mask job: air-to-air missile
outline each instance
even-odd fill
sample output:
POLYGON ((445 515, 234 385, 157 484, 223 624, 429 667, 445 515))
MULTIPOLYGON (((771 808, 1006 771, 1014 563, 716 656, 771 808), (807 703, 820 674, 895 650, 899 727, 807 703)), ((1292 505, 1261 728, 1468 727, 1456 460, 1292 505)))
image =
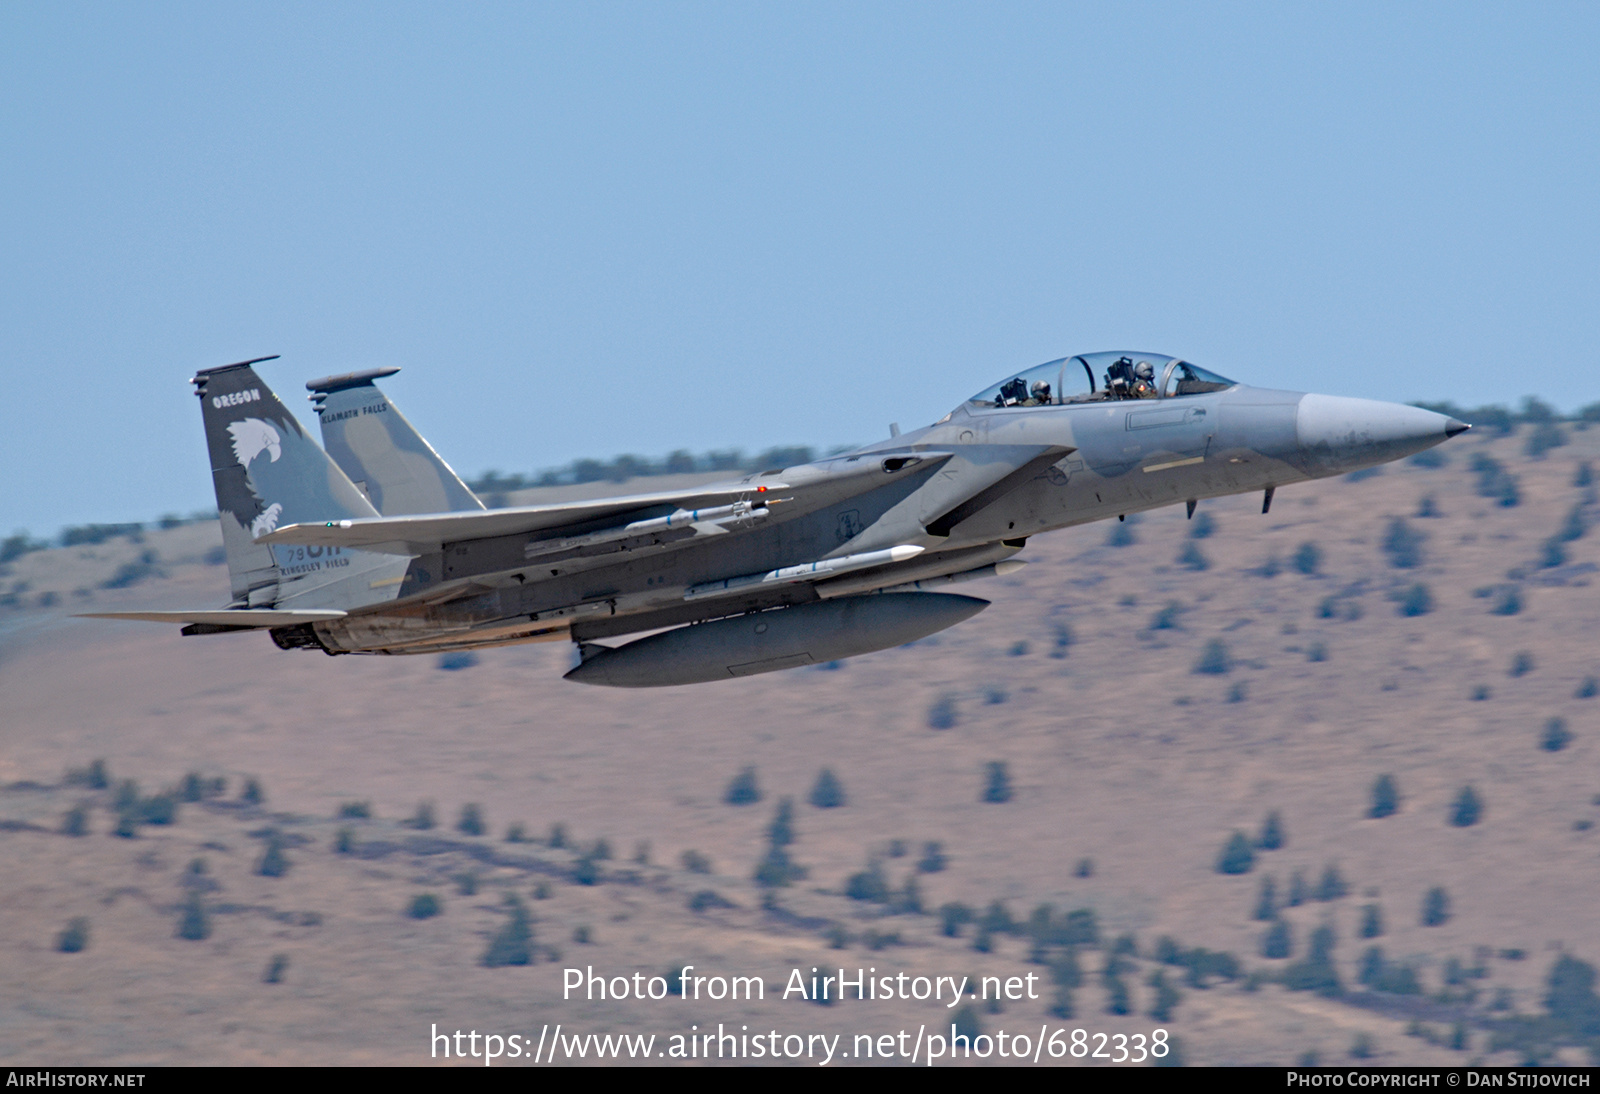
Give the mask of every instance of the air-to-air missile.
POLYGON ((1006 377, 931 425, 819 461, 679 490, 510 508, 486 508, 374 384, 392 368, 335 376, 310 383, 327 452, 308 437, 248 361, 196 374, 233 595, 225 609, 101 614, 182 623, 185 635, 265 628, 279 647, 342 653, 424 653, 522 642, 571 640, 582 657, 567 679, 626 688, 697 683, 831 661, 905 644, 963 621, 988 603, 933 589, 1013 571, 1029 536, 1169 505, 1257 491, 1267 512, 1278 488, 1396 460, 1442 442, 1470 427, 1445 415, 1393 403, 1250 387, 1165 355, 1111 352, 1063 358, 1006 377), (660 631, 618 646, 606 640, 660 631))

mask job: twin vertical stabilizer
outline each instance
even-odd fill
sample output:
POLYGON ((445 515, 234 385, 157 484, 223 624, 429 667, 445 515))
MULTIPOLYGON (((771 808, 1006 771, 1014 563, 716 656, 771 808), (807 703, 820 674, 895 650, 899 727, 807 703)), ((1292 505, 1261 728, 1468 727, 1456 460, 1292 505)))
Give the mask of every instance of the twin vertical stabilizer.
POLYGON ((373 382, 400 371, 396 366, 322 378, 306 384, 320 419, 323 446, 382 516, 413 515, 484 509, 484 505, 373 382))
POLYGON ((374 507, 326 453, 313 441, 251 366, 270 357, 199 371, 193 380, 200 400, 235 608, 348 609, 394 598, 409 562, 405 557, 346 549, 263 545, 254 541, 281 525, 378 516, 374 507))

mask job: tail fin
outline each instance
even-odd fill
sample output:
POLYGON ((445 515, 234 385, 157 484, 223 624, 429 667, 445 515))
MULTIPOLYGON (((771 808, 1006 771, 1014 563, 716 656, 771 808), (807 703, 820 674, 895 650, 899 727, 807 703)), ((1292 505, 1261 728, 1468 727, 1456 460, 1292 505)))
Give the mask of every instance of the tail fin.
POLYGON ((323 378, 306 384, 319 416, 324 448, 384 517, 485 509, 484 505, 372 381, 399 372, 396 366, 323 378))
POLYGON ((251 366, 271 357, 199 371, 193 380, 200 400, 235 607, 324 608, 347 609, 395 597, 408 563, 406 558, 349 550, 261 545, 253 541, 281 524, 377 516, 375 509, 303 429, 251 366))

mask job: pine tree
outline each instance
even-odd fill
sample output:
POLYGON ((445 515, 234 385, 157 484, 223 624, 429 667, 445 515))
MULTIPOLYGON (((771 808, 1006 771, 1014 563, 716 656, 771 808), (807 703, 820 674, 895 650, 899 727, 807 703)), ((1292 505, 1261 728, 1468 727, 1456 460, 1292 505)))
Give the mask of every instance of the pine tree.
POLYGON ((723 799, 727 804, 738 805, 754 804, 762 798, 757 779, 755 766, 746 766, 729 783, 723 799))
POLYGON ((75 917, 69 921, 67 925, 57 937, 55 949, 63 953, 80 953, 87 947, 89 939, 89 920, 84 917, 75 917))
POLYGON ((1482 803, 1474 789, 1469 785, 1463 787, 1453 802, 1450 820, 1451 824, 1458 827, 1466 827, 1476 824, 1481 817, 1482 803))
POLYGON ((1281 848, 1286 841, 1279 813, 1273 810, 1266 816, 1260 835, 1257 840, 1256 846, 1262 850, 1276 850, 1281 848))
POLYGON ((509 915, 507 921, 494 936, 482 959, 482 963, 488 967, 498 967, 529 964, 532 959, 533 932, 526 908, 516 896, 507 894, 506 902, 509 915))
POLYGON ((834 808, 846 805, 846 797, 841 784, 830 768, 822 768, 809 795, 809 802, 816 808, 834 808))
POLYGON ((986 785, 980 800, 990 803, 1007 803, 1013 795, 1007 765, 1000 761, 991 761, 986 766, 986 785))
POLYGON ((261 876, 272 877, 281 877, 288 871, 290 864, 284 852, 284 841, 282 835, 275 831, 269 836, 267 847, 256 868, 256 873, 261 876))
POLYGON ((1257 902, 1253 915, 1257 921, 1270 922, 1277 918, 1278 912, 1276 896, 1275 881, 1271 876, 1266 876, 1262 880, 1257 902))
POLYGON ((1399 804, 1399 793, 1394 779, 1391 775, 1383 774, 1376 779, 1372 787, 1372 804, 1367 815, 1372 818, 1381 818, 1389 816, 1397 812, 1399 804))
POLYGON ((211 930, 209 916, 205 908, 198 890, 192 890, 182 909, 176 933, 177 937, 189 940, 203 940, 210 936, 211 930))
POLYGON ((774 847, 783 847, 792 843, 795 839, 792 825, 793 813, 793 802, 791 798, 785 797, 780 800, 772 822, 768 829, 769 842, 774 847))
POLYGON ((1290 926, 1286 921, 1279 919, 1273 923, 1264 936, 1261 949, 1262 956, 1271 959, 1280 959, 1290 957, 1292 950, 1292 938, 1290 926))
POLYGON ((1181 1001, 1181 994, 1169 981, 1164 970, 1157 970, 1150 978, 1149 983, 1155 993, 1148 1016, 1159 1022, 1168 1022, 1172 1020, 1174 1007, 1181 1001))
POLYGON ((1244 833, 1236 830, 1230 837, 1219 856, 1216 866, 1218 872, 1228 874, 1246 874, 1253 867, 1254 855, 1250 842, 1244 833))
POLYGON ((1297 907, 1305 903, 1309 898, 1309 889, 1303 871, 1296 870, 1291 877, 1287 905, 1291 907, 1297 907))
POLYGON ((1285 970, 1284 985, 1291 990, 1310 990, 1329 997, 1340 995, 1343 991, 1332 957, 1335 940, 1334 928, 1325 924, 1317 928, 1312 934, 1308 953, 1305 959, 1285 970))

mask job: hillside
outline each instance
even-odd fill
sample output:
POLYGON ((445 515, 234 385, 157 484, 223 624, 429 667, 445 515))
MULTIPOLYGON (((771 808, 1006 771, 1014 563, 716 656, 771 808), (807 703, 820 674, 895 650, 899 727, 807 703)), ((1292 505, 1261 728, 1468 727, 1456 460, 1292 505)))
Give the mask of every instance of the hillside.
POLYGON ((66 618, 70 611, 223 604, 227 592, 214 525, 193 525, 22 556, 0 573, 0 865, 0 1055, 26 1063, 408 1063, 428 1060, 430 1027, 538 1035, 546 1023, 572 1031, 685 1034, 691 1025, 855 1036, 951 1023, 939 1003, 866 1001, 825 1008, 776 999, 794 967, 1039 978, 1038 997, 978 1010, 984 1031, 1173 1032, 1189 1064, 1345 1062, 1355 1047, 1379 1063, 1516 1062, 1538 1046, 1490 1051, 1510 1015, 1542 1013, 1550 967, 1561 953, 1600 964, 1600 700, 1584 682, 1600 673, 1595 492, 1575 482, 1585 461, 1600 462, 1600 429, 1531 459, 1522 435, 1469 434, 1440 448, 1443 466, 1391 465, 1377 474, 1285 488, 1264 517, 1258 495, 1201 504, 1212 534, 1197 540, 1181 509, 1034 538, 1020 574, 962 588, 994 602, 974 620, 911 646, 820 668, 648 693, 583 688, 560 680, 572 654, 563 643, 486 651, 469 667, 444 672, 437 658, 335 658, 278 651, 263 634, 186 638, 159 626, 66 618), (561 1000, 564 967, 654 975, 676 964, 765 979, 766 1002, 561 1000), (114 836, 116 784, 132 778, 146 797, 192 773, 226 780, 222 794, 178 805, 176 821, 114 836), (1294 956, 1262 957, 1267 923, 1251 918, 1265 877, 1285 899, 1297 871, 1314 892, 1332 865, 1346 894, 1283 909, 1294 956), (765 897, 753 878, 780 797, 795 799, 790 857, 808 873, 765 897), (532 915, 533 963, 492 969, 480 963, 510 894, 532 915), (1283 986, 1321 924, 1332 925, 1338 997, 1283 986), (968 924, 946 938, 937 909, 958 902, 981 914, 997 900, 1016 921, 1053 906, 1040 938, 968 924), (1285 841, 1238 875, 1216 869, 1231 832, 1257 837, 1269 812, 1279 815, 1285 841), (1237 958, 1235 979, 1160 963, 1162 937, 1237 958), (1379 944, 1393 973, 1410 968, 1420 992, 1366 991, 1359 980, 1363 951, 1379 944), (1070 948, 1082 972, 1069 1019, 1053 1016, 1052 968, 1070 948), (189 892, 200 892, 211 931, 202 941, 174 937, 189 892), (884 902, 845 895, 871 861, 897 898, 884 902), (820 809, 806 800, 824 766, 843 784, 844 805, 820 809), (1100 944, 1068 946, 1067 912, 1093 910, 1100 944), (1168 1022, 1149 1019, 1159 970, 1181 993, 1168 1022), (761 801, 727 805, 729 780, 753 765, 761 801), (82 953, 57 953, 56 935, 76 916, 89 920, 82 953), (1368 816, 1379 775, 1399 788, 1394 815, 1368 816), (255 873, 273 831, 290 865, 279 877, 255 873), (1446 923, 1421 926, 1424 898, 1437 886, 1449 897, 1446 923), (992 762, 1006 765, 1010 800, 982 801, 992 762), (102 790, 65 777, 100 757, 112 777, 102 790), (1465 786, 1482 802, 1476 824, 1450 823, 1465 786), (476 837, 454 827, 465 804, 478 805, 489 831, 476 837), (405 910, 420 892, 438 894, 443 914, 415 920, 405 910), (1117 936, 1134 936, 1120 976, 1104 977, 1117 936), (61 835, 64 814, 82 802, 89 835, 61 835), (434 802, 437 828, 406 827, 422 801, 434 802), (1381 909, 1382 936, 1360 938, 1366 905, 1381 909), (945 869, 918 871, 928 842, 941 845, 945 869), (336 816, 352 802, 370 803, 371 820, 336 816), (275 954, 288 958, 279 983, 262 982, 275 954), (912 876, 925 914, 902 910, 912 876), (709 873, 683 868, 690 850, 709 860, 709 873), (1120 989, 1132 1014, 1105 1013, 1120 989), (252 777, 266 800, 239 800, 252 777))

